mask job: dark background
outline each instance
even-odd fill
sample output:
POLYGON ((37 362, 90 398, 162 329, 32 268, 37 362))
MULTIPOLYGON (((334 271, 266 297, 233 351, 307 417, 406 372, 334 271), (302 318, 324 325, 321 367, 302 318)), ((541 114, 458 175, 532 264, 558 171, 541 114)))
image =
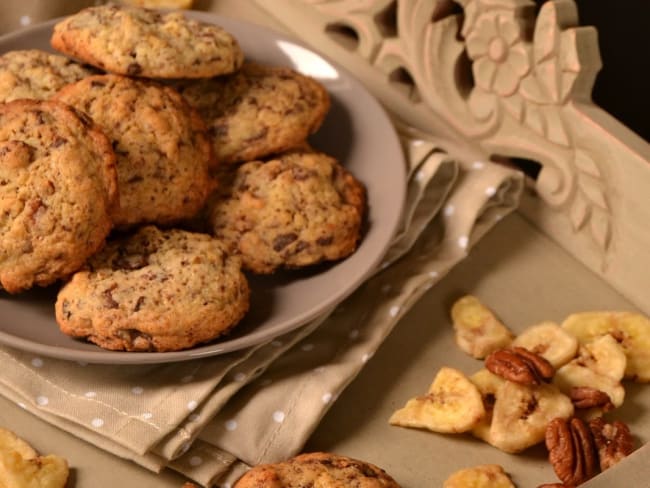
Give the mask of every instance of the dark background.
POLYGON ((598 30, 600 48, 603 66, 597 77, 593 93, 593 100, 600 106, 647 141, 650 141, 650 0, 575 0, 578 7, 580 26, 594 25, 598 30))

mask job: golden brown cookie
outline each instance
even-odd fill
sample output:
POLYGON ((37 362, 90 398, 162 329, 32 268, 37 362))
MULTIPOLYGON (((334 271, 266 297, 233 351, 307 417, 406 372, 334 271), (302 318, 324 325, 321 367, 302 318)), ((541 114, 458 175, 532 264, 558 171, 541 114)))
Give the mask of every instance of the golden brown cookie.
POLYGON ((220 243, 208 235, 192 233, 174 229, 162 231, 154 226, 144 226, 133 234, 119 237, 109 242, 104 249, 90 259, 85 270, 77 272, 60 291, 55 305, 56 319, 63 332, 74 337, 84 338, 106 349, 132 351, 170 351, 186 349, 201 343, 210 341, 230 330, 247 312, 249 305, 249 288, 238 258, 228 256, 220 243))
POLYGON ((239 68, 243 61, 243 54, 235 38, 219 26, 200 22, 186 18, 182 12, 163 13, 148 9, 110 4, 86 8, 56 24, 51 40, 52 47, 63 53, 111 73, 152 78, 204 78, 233 72, 239 68))
POLYGON ((250 470, 234 484, 234 488, 290 488, 307 487, 330 488, 400 488, 397 482, 382 469, 370 463, 334 454, 321 452, 315 452, 300 455, 283 462, 256 466, 250 470))
POLYGON ((149 8, 182 8, 187 9, 191 8, 193 4, 193 0, 120 0, 118 3, 135 6, 149 8))
POLYGON ((359 242, 365 207, 365 190, 362 184, 333 158, 323 153, 307 150, 297 150, 286 153, 268 161, 249 162, 221 174, 219 189, 210 199, 207 210, 208 220, 214 235, 225 242, 233 252, 241 256, 244 267, 256 273, 271 273, 279 268, 297 268, 340 259, 354 252, 359 242))
POLYGON ((326 89, 315 80, 288 68, 264 66, 247 62, 238 73, 224 77, 178 83, 178 89, 193 107, 197 108, 207 123, 217 162, 228 164, 253 160, 296 147, 319 128, 330 107, 330 100, 326 89))
POLYGON ((97 73, 93 69, 79 64, 67 57, 34 49, 32 50, 19 50, 6 52, 0 58, 0 102, 6 102, 21 98, 38 99, 44 100, 49 98, 61 88, 67 84, 75 82, 85 77, 97 73))
POLYGON ((202 207, 212 187, 208 169, 211 154, 210 145, 204 134, 204 125, 200 117, 174 89, 151 82, 114 75, 99 75, 86 78, 61 90, 54 98, 82 110, 100 125, 111 140, 117 156, 118 181, 120 193, 120 209, 113 217, 116 226, 123 227, 144 223, 170 224, 193 215, 202 207))
POLYGON ((0 105, 0 283, 9 293, 15 293, 37 285, 45 286, 78 270, 87 258, 101 247, 111 227, 110 215, 117 201, 115 157, 107 138, 87 117, 58 102, 22 99, 0 105))

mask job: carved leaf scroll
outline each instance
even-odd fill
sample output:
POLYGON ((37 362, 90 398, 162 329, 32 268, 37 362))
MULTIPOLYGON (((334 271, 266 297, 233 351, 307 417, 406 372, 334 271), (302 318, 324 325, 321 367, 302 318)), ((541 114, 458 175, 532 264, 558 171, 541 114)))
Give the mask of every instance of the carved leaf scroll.
MULTIPOLYGON (((565 34, 562 29, 577 25, 577 14, 572 2, 564 1, 560 2, 549 2, 543 5, 536 20, 532 46, 532 56, 533 60, 531 72, 521 82, 521 93, 528 103, 553 107, 563 105, 572 91, 580 70, 580 64, 576 63, 577 51, 573 36, 565 34)), ((556 116, 557 111, 541 109, 536 119, 542 118, 547 123, 542 123, 532 118, 525 119, 529 126, 546 137, 552 142, 568 147, 571 143, 569 134, 561 118, 556 116)))
POLYGON ((605 186, 601 178, 601 172, 589 152, 577 148, 574 160, 578 174, 578 187, 570 209, 570 217, 575 230, 580 230, 588 221, 590 225, 589 230, 594 241, 601 249, 606 250, 609 246, 612 234, 611 208, 607 198, 605 186))
POLYGON ((396 36, 383 39, 375 57, 371 61, 376 68, 390 77, 399 68, 408 73, 415 84, 419 97, 411 101, 422 101, 429 107, 440 107, 446 119, 456 126, 470 128, 477 135, 487 132, 493 123, 487 115, 488 123, 478 123, 471 114, 468 108, 466 99, 471 88, 467 79, 460 76, 458 67, 464 58, 465 46, 458 36, 463 17, 450 8, 451 0, 412 0, 407 2, 399 1, 397 5, 397 29, 396 36))

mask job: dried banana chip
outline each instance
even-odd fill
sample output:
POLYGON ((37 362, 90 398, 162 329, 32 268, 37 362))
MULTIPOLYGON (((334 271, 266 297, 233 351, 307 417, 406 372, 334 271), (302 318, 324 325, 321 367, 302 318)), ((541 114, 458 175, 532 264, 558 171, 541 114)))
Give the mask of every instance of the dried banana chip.
POLYGON ((493 312, 484 305, 474 296, 466 295, 455 302, 451 309, 451 315, 455 332, 456 343, 461 350, 475 358, 482 359, 497 350, 506 347, 512 342, 514 335, 505 325, 500 322, 493 312))
POLYGON ((40 456, 30 445, 10 431, 0 428, 0 487, 15 488, 63 488, 66 484, 69 472, 67 462, 63 458, 54 455, 40 456))
POLYGON ((5 452, 13 451, 25 458, 32 458, 37 456, 37 452, 26 442, 17 436, 12 432, 6 429, 0 428, 0 453, 5 452))
POLYGON ((539 324, 528 327, 514 339, 511 346, 516 346, 523 347, 543 357, 548 361, 557 369, 574 358, 578 350, 578 342, 577 338, 554 322, 546 321, 539 324))
POLYGON ((443 488, 516 488, 508 475, 504 470, 502 466, 494 464, 485 464, 463 469, 452 474, 443 484, 443 488))
POLYGON ((553 384, 545 384, 537 386, 525 386, 509 381, 505 381, 497 390, 491 425, 488 438, 484 440, 503 451, 510 453, 520 452, 534 445, 544 441, 546 428, 551 420, 558 417, 567 418, 573 415, 574 407, 569 397, 564 394, 553 384))
POLYGON ((627 364, 627 358, 624 350, 620 344, 610 335, 604 335, 582 344, 579 350, 578 357, 574 360, 600 375, 606 376, 617 382, 621 381, 624 376, 627 364))
POLYGON ((650 382, 650 319, 644 315, 628 312, 585 312, 570 315, 563 323, 562 327, 576 336, 581 343, 586 343, 599 336, 610 334, 622 346, 627 358, 625 377, 640 382, 650 382))
POLYGON ((625 390, 621 383, 626 367, 626 357, 622 347, 610 335, 603 335, 581 346, 577 357, 557 370, 553 381, 563 393, 569 394, 572 387, 589 387, 606 393, 614 407, 619 407, 624 402, 625 390))
POLYGON ((453 368, 443 367, 438 372, 426 395, 410 399, 404 407, 394 412, 389 420, 390 424, 404 427, 421 428, 443 433, 458 433, 468 431, 474 427, 485 414, 482 398, 476 386, 461 372, 453 368))
POLYGON ((471 430, 472 434, 482 440, 488 442, 490 429, 496 396, 497 391, 500 385, 504 383, 506 380, 484 368, 474 374, 469 378, 477 387, 482 397, 485 413, 483 417, 471 430))

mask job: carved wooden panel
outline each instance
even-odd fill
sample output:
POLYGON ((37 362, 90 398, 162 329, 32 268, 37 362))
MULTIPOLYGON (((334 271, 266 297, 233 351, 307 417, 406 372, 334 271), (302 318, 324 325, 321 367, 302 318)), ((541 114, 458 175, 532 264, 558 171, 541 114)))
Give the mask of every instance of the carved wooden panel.
POLYGON ((353 71, 401 122, 428 135, 452 155, 466 160, 489 159, 527 165, 535 176, 520 210, 543 231, 646 311, 650 312, 645 294, 649 281, 645 271, 650 240, 650 145, 591 102, 592 87, 601 65, 596 28, 580 25, 574 0, 549 0, 539 7, 529 0, 256 0, 299 36, 353 71))

